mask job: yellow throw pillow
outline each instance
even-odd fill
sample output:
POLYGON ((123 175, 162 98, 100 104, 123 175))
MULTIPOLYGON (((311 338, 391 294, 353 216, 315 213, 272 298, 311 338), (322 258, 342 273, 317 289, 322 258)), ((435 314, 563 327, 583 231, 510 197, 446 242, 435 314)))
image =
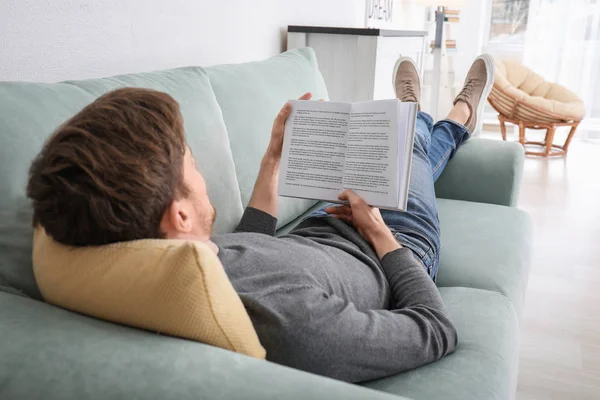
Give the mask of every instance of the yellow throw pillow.
POLYGON ((95 247, 74 247, 60 244, 47 235, 43 228, 37 228, 34 235, 33 260, 35 277, 43 297, 50 304, 108 321, 202 342, 258 358, 265 358, 265 353, 243 304, 231 284, 217 256, 203 243, 189 241, 152 239, 118 243, 95 247))

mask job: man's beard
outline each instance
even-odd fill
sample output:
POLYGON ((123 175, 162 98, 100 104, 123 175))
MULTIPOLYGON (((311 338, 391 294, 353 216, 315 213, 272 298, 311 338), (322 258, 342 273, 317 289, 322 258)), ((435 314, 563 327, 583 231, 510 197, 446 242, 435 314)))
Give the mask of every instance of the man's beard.
POLYGON ((210 206, 212 207, 212 213, 209 215, 207 215, 206 222, 206 227, 205 225, 206 230, 209 234, 209 236, 212 235, 213 228, 216 220, 217 215, 217 211, 214 206, 210 206))
POLYGON ((211 230, 212 232, 212 227, 214 224, 216 220, 217 215, 217 211, 215 207, 213 205, 212 210, 213 210, 212 217, 211 226, 211 230))

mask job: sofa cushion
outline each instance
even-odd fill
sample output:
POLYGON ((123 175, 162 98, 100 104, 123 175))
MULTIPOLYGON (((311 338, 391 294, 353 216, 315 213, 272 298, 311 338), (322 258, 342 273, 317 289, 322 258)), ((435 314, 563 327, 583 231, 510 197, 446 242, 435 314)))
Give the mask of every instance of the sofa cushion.
MULTIPOLYGON (((328 99, 326 87, 322 76, 318 69, 316 57, 312 49, 306 48, 286 52, 264 61, 254 62, 235 65, 223 65, 212 67, 206 69, 226 124, 236 169, 243 205, 248 204, 258 172, 261 158, 267 147, 274 118, 287 100, 294 99, 307 92, 312 92, 314 99, 328 99)), ((278 228, 283 226, 300 215, 316 201, 287 198, 279 198, 278 228)))
POLYGON ((303 400, 308 399, 347 400, 403 400, 395 396, 307 373, 203 344, 155 334, 110 323, 63 310, 41 302, 0 292, 0 336, 4 344, 0 348, 0 376, 2 380, 1 398, 13 400, 48 400, 69 399, 104 400, 108 399, 181 400, 217 399, 238 400, 261 399, 303 400))
POLYGON ((91 247, 79 247, 67 246, 54 241, 45 232, 43 228, 37 228, 34 235, 33 263, 36 280, 44 299, 49 303, 67 309, 106 320, 148 330, 198 341, 263 359, 266 353, 260 342, 241 300, 233 288, 216 254, 205 244, 193 241, 150 239, 131 241, 91 247))
POLYGON ((456 351, 437 362, 399 375, 366 383, 365 386, 418 400, 495 400, 506 400, 514 397, 518 367, 519 345, 519 327, 517 317, 509 300, 501 294, 490 291, 466 288, 441 288, 440 292, 458 332, 459 343, 456 351))
POLYGON ((531 221, 526 213, 516 208, 454 200, 438 199, 438 206, 441 229, 441 249, 439 270, 437 284, 441 287, 461 286, 496 291, 508 297, 519 315, 522 308, 529 274, 530 258, 531 221))
POLYGON ((47 84, 18 82, 0 82, 0 285, 13 287, 39 299, 39 294, 34 283, 31 266, 31 243, 33 232, 31 226, 31 211, 25 195, 28 172, 31 161, 40 150, 45 140, 56 127, 103 93, 116 88, 126 86, 145 87, 165 92, 171 95, 179 102, 184 119, 187 140, 195 155, 206 179, 211 199, 218 211, 215 232, 230 231, 241 218, 242 208, 234 165, 222 116, 205 72, 199 68, 184 68, 172 70, 82 81, 47 84))
POLYGON ((211 202, 217 210, 217 219, 214 226, 215 233, 223 233, 233 230, 242 216, 242 208, 228 136, 220 109, 205 71, 197 66, 157 72, 143 73, 91 80, 64 82, 78 87, 91 94, 96 98, 108 91, 122 87, 143 87, 166 92, 178 101, 184 120, 186 140, 194 155, 199 169, 205 178, 211 202))

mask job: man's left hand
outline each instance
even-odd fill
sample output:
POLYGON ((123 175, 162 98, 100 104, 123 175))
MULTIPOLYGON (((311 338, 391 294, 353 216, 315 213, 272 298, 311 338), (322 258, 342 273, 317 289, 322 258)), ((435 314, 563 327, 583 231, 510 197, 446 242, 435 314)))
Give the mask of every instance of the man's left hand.
MULTIPOLYGON (((279 161, 281 158, 285 127, 286 122, 291 112, 291 104, 286 103, 275 118, 272 129, 270 142, 264 158, 271 160, 279 161)), ((311 93, 306 93, 298 99, 301 100, 309 100, 313 97, 311 93)))
MULTIPOLYGON (((291 105, 287 102, 280 111, 274 121, 269 146, 263 158, 251 198, 247 206, 263 211, 277 218, 278 186, 279 169, 282 153, 283 141, 286 122, 291 112, 291 105)), ((311 100, 312 93, 307 93, 299 98, 301 100, 311 100)))

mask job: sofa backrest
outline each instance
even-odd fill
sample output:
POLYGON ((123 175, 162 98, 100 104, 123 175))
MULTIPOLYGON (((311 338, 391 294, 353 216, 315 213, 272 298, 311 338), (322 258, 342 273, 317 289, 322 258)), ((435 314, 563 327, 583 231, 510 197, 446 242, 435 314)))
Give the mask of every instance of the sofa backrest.
MULTIPOLYGON (((217 211, 215 233, 231 232, 239 220, 250 197, 261 159, 267 146, 274 117, 287 100, 312 92, 315 99, 328 99, 325 83, 318 69, 315 52, 307 48, 290 51, 264 61, 235 65, 214 66, 209 68, 191 67, 155 72, 126 75, 108 78, 47 84, 20 82, 0 82, 0 290, 15 290, 40 300, 41 296, 34 280, 31 261, 33 230, 31 223, 32 211, 25 192, 30 164, 49 136, 58 126, 102 94, 120 87, 145 87, 168 93, 179 102, 183 116, 187 140, 206 179, 211 200, 217 211)), ((279 226, 285 225, 305 212, 316 201, 284 198, 280 198, 279 226)))
MULTIPOLYGON (((243 204, 247 205, 251 195, 262 157, 267 147, 274 118, 287 100, 297 98, 307 92, 311 92, 315 100, 328 98, 325 82, 318 68, 316 56, 312 48, 302 48, 284 53, 263 61, 231 65, 222 65, 206 68, 213 89, 222 111, 229 137, 243 204)), ((317 201, 286 198, 279 198, 278 227, 282 227, 302 214, 317 201)))
POLYGON ((228 138, 221 112, 205 72, 202 68, 191 67, 165 71, 119 76, 110 78, 50 84, 15 82, 0 82, 0 286, 16 289, 36 298, 41 298, 33 277, 31 259, 33 230, 31 226, 31 208, 25 193, 30 164, 50 134, 62 123, 100 95, 110 90, 125 86, 150 88, 168 93, 179 102, 183 116, 187 140, 199 163, 199 167, 206 179, 211 199, 218 212, 215 228, 216 233, 231 231, 240 219, 243 209, 228 138))

